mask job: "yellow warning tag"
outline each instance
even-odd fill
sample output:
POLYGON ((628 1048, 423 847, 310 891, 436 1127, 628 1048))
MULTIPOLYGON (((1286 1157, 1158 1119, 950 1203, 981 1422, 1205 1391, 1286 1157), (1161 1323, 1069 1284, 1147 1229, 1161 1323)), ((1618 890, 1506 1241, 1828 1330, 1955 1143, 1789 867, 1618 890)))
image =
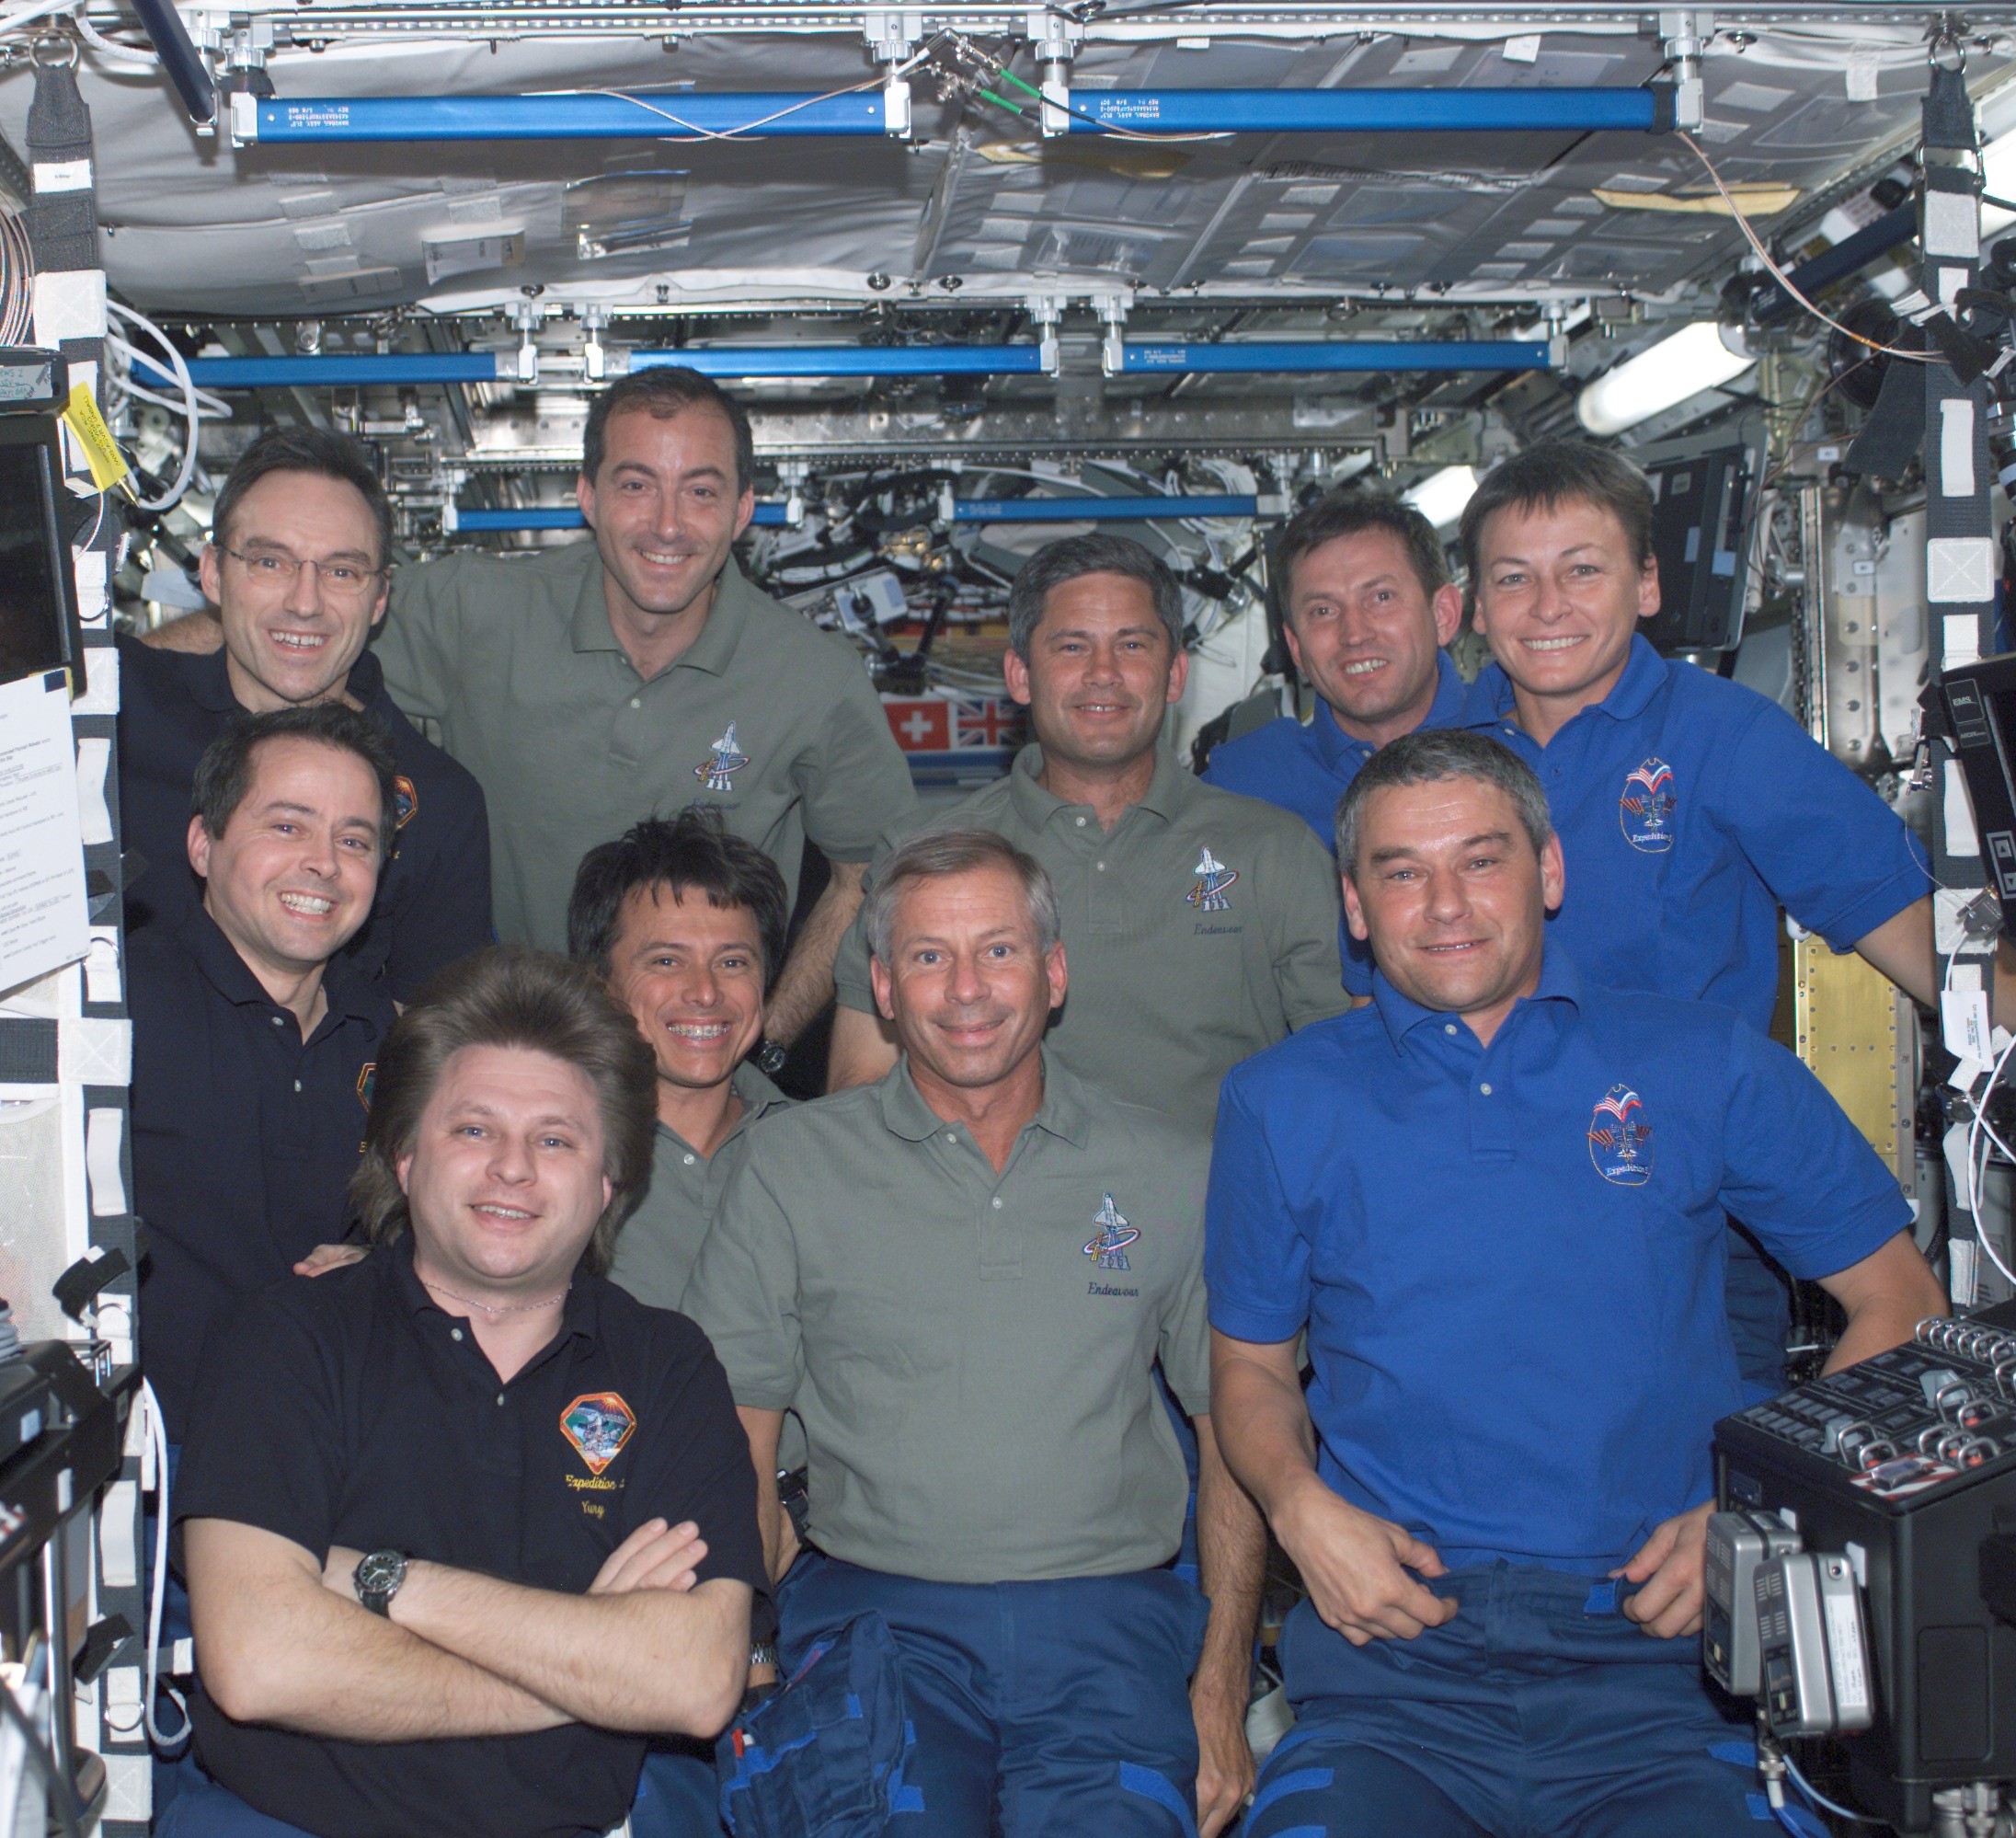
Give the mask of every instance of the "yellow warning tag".
POLYGON ((90 387, 81 383, 73 387, 62 417, 66 426, 82 449, 96 486, 102 492, 126 477, 131 468, 100 413, 90 387))

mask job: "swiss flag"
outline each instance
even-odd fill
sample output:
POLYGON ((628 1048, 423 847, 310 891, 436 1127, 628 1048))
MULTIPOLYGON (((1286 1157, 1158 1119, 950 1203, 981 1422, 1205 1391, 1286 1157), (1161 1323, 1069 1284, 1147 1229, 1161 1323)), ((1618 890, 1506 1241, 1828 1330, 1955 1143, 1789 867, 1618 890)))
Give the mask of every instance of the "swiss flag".
POLYGON ((899 748, 906 752, 950 751, 950 704, 938 698, 884 699, 885 713, 899 748))

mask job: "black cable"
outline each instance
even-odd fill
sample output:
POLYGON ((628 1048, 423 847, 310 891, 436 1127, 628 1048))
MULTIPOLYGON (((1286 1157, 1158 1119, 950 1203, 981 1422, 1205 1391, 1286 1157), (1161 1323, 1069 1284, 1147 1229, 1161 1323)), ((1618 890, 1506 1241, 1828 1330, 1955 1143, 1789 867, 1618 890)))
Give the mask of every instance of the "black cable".
POLYGON ((18 1726, 28 1753, 42 1780, 46 1793, 54 1809, 63 1838, 83 1838, 75 1801, 75 1784, 63 1782, 53 1752, 21 1709, 13 1691, 0 1683, 0 1713, 18 1726))

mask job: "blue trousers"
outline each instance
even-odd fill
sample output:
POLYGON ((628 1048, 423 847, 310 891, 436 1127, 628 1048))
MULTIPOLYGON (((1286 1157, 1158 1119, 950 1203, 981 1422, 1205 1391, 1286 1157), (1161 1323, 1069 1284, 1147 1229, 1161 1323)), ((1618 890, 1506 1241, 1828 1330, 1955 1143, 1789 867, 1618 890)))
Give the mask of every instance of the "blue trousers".
POLYGON ((1461 1603, 1456 1618, 1409 1641, 1381 1639, 1357 1648, 1323 1624, 1306 1601, 1291 1613, 1279 1643, 1286 1683, 1299 1719, 1261 1772, 1245 1838, 1754 1838, 1771 1821, 1749 1763, 1750 1721, 1730 1717, 1702 1682, 1695 1642, 1654 1640, 1616 1610, 1612 1585, 1503 1564, 1454 1573, 1429 1587, 1461 1603))
POLYGON ((811 1642, 870 1608, 884 1615, 901 1652, 903 1686, 917 1742, 905 1778, 922 1791, 923 1809, 893 1816, 889 1838, 1194 1838, 1197 1746, 1186 1690, 1201 1648, 1208 1604, 1193 1586, 1163 1570, 1096 1578, 983 1585, 938 1583, 875 1572, 814 1554, 796 1565, 781 1589, 782 1659, 787 1674, 811 1642))
MULTIPOLYGON (((201 1774, 191 1762, 181 1770, 181 1777, 166 1809, 158 1811, 153 1826, 153 1838, 314 1838, 312 1833, 260 1812, 224 1787, 201 1774)), ((155 1764, 157 1780, 166 1764, 155 1764)))

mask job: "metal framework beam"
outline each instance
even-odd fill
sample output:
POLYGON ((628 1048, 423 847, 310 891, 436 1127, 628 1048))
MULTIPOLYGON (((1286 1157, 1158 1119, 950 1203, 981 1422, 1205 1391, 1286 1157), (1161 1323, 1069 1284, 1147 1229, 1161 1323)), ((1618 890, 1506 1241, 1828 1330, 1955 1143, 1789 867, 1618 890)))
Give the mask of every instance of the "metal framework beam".
POLYGON ((898 377, 955 375, 1024 375, 1043 373, 1040 347, 1033 345, 876 347, 822 346, 698 350, 634 350, 628 358, 631 371, 669 366, 686 366, 708 376, 750 379, 809 379, 824 377, 898 377))
MULTIPOLYGON (((979 524, 997 523, 1138 522, 1210 517, 1252 517, 1266 514, 1254 495, 1226 494, 1128 498, 1092 495, 956 500, 953 514, 954 524, 979 524)), ((580 511, 571 505, 519 509, 464 509, 452 506, 452 521, 444 513, 444 527, 469 533, 585 528, 580 511)), ((758 527, 787 524, 786 505, 774 501, 759 501, 752 521, 758 527)))
MULTIPOLYGON (((836 96, 804 93, 698 94, 687 92, 288 98, 232 96, 232 137, 238 145, 638 138, 686 141, 794 136, 881 136, 909 132, 908 110, 888 107, 886 91, 873 90, 836 96)), ((1063 99, 1070 132, 1125 135, 1329 132, 1668 131, 1674 122, 1672 85, 1635 87, 1068 91, 1063 99)))
POLYGON ((1120 363, 1107 366, 1114 374, 1385 373, 1402 372, 1533 371, 1552 368, 1555 360, 1546 341, 1411 341, 1319 340, 1308 341, 1207 344, 1130 342, 1120 345, 1120 363))
POLYGON ((1639 87, 1217 89, 1152 91, 1075 90, 1067 94, 1071 133, 1519 132, 1670 131, 1674 123, 1672 85, 1639 87))
MULTIPOLYGON (((761 35, 861 32, 861 9, 842 0, 685 0, 675 19, 643 20, 632 0, 250 0, 241 10, 273 21, 277 34, 298 45, 329 44, 351 34, 413 36, 441 33, 505 40, 593 34, 654 40, 678 34, 761 35)), ((1467 24, 1499 23, 1538 29, 1606 28, 1635 33, 1645 15, 1643 0, 1545 0, 1544 4, 1477 5, 1474 0, 1415 0, 1402 12, 1369 11, 1357 0, 1208 0, 1208 4, 1151 0, 1127 9, 1125 18, 1088 21, 1087 40, 1106 42, 1233 31, 1242 27, 1262 30, 1403 32, 1425 19, 1457 18, 1467 24)), ((944 11, 933 11, 932 24, 990 36, 1022 31, 1028 17, 1027 0, 954 0, 944 11)), ((1747 24, 1842 18, 1842 0, 1747 0, 1741 16, 1747 24)), ((1902 0, 1856 0, 1856 22, 1921 28, 1927 9, 1902 0)), ((2016 10, 2005 0, 1991 0, 1966 12, 1974 26, 2016 23, 2016 10)))
MULTIPOLYGON (((1514 372, 1549 369, 1555 360, 1547 342, 1329 340, 1232 344, 1133 343, 1123 345, 1116 374, 1514 372)), ((628 356, 630 370, 685 366, 709 376, 733 380, 1021 375, 1044 374, 1042 351, 1037 345, 926 346, 797 346, 634 350, 628 356)), ((190 380, 199 387, 225 390, 298 386, 350 387, 516 382, 510 353, 482 350, 464 352, 207 357, 189 360, 190 380)), ((150 388, 173 387, 173 380, 153 364, 136 361, 134 376, 150 388)))
POLYGON ((793 136, 880 136, 907 130, 907 121, 892 124, 882 90, 829 97, 813 92, 697 95, 687 91, 533 95, 283 98, 234 95, 231 120, 234 142, 238 145, 633 138, 692 140, 793 136))
MULTIPOLYGON (((631 370, 683 365, 710 376, 744 379, 961 375, 1016 375, 1042 373, 1041 353, 1036 345, 885 347, 798 346, 735 349, 636 350, 629 354, 631 370)), ((511 354, 482 350, 466 352, 216 357, 189 360, 190 380, 200 387, 225 390, 307 385, 336 387, 516 382, 511 354)), ((174 387, 172 379, 154 366, 138 361, 135 377, 149 387, 174 387)))

